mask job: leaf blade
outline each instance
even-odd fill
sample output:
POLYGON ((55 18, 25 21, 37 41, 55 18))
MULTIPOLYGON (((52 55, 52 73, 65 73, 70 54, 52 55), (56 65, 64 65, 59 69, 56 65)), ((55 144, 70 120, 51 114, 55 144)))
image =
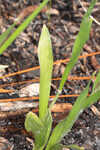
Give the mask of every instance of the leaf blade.
POLYGON ((0 54, 2 54, 6 49, 10 44, 11 46, 11 44, 16 38, 29 24, 38 14, 48 2, 50 0, 44 0, 36 10, 30 15, 28 16, 30 17, 26 18, 24 22, 17 28, 5 42, 6 43, 2 45, 0 49, 0 54))
POLYGON ((83 109, 82 108, 84 102, 83 100, 87 97, 90 83, 90 81, 88 85, 84 90, 77 99, 73 107, 72 108, 71 112, 69 113, 68 117, 67 117, 56 126, 53 131, 47 146, 47 149, 45 150, 50 150, 51 148, 52 147, 60 142, 62 138, 63 137, 69 132, 77 118, 78 118, 79 114, 82 113, 83 109))
POLYGON ((49 32, 46 26, 44 24, 42 31, 39 42, 38 50, 38 54, 40 65, 40 94, 39 109, 39 117, 42 118, 44 117, 48 108, 48 103, 50 92, 51 78, 52 76, 53 62, 52 48, 50 36, 49 32))
POLYGON ((45 116, 43 120, 39 119, 37 115, 31 112, 28 113, 26 117, 25 123, 25 127, 28 132, 32 132, 32 135, 33 133, 35 139, 34 148, 36 150, 40 150, 44 148, 48 140, 50 133, 52 125, 52 118, 51 113, 49 110, 48 112, 45 116))
POLYGON ((2 45, 3 45, 5 41, 6 41, 13 29, 16 24, 15 22, 14 24, 13 24, 4 32, 0 35, 0 48, 1 46, 2 45))

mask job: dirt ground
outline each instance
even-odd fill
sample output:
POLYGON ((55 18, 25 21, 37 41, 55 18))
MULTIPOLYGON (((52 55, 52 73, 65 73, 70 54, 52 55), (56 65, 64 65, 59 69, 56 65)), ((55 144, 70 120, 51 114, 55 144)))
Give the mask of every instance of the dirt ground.
MULTIPOLYGON (((7 49, 0 57, 0 64, 6 65, 10 66, 2 73, 0 73, 0 76, 6 74, 15 72, 37 66, 39 65, 37 53, 37 49, 39 38, 43 24, 47 24, 50 32, 53 46, 53 53, 54 61, 59 60, 70 58, 72 50, 73 45, 77 35, 84 11, 78 0, 72 1, 74 0, 52 0, 52 7, 54 11, 51 15, 49 21, 47 14, 42 12, 36 17, 34 21, 32 21, 28 27, 20 35, 7 49)), ((76 122, 69 134, 64 137, 62 141, 63 144, 77 144, 84 147, 87 150, 100 150, 100 115, 98 115, 92 110, 94 109, 89 108, 83 112, 79 118, 76 122)), ((32 150, 32 136, 24 131, 24 127, 25 113, 11 117, 5 118, 0 118, 0 136, 6 138, 13 146, 13 150, 32 150)), ((38 5, 42 1, 38 0, 31 1, 21 0, 12 1, 14 0, 0 0, 0 33, 4 32, 14 21, 16 19, 17 15, 21 13, 23 9, 29 6, 38 5)), ((70 74, 73 76, 77 76, 82 77, 87 76, 91 76, 94 71, 98 72, 100 68, 100 54, 95 57, 88 57, 83 59, 79 59, 77 63, 70 74)), ((90 35, 90 39, 84 47, 83 52, 80 54, 83 55, 88 54, 92 52, 100 52, 99 44, 100 46, 100 29, 98 24, 93 23, 90 35)), ((80 94, 81 92, 86 86, 88 82, 87 80, 68 80, 65 85, 63 89, 62 94, 80 94)), ((0 81, 0 85, 28 80, 35 79, 39 78, 39 72, 38 70, 32 71, 14 76, 5 78, 0 81)), ((54 66, 53 73, 53 78, 61 77, 63 73, 66 63, 62 63, 54 66)), ((12 98, 16 98, 20 97, 19 93, 8 94, 0 93, 0 99, 12 98)), ((99 1, 94 10, 93 15, 100 22, 100 3, 99 1)), ((67 102, 73 104, 76 98, 72 97, 68 98, 58 99, 58 102, 67 102)), ((6 89, 16 89, 17 91, 23 87, 19 84, 14 86, 7 86, 6 89)), ((59 81, 52 81, 52 84, 56 86, 56 89, 59 85, 59 81)), ((95 105, 99 112, 100 108, 100 101, 98 101, 95 105)), ((82 1, 85 7, 88 7, 89 1, 82 1)), ((51 96, 57 92, 52 87, 51 96)), ((11 112, 7 112, 8 114, 11 112)))

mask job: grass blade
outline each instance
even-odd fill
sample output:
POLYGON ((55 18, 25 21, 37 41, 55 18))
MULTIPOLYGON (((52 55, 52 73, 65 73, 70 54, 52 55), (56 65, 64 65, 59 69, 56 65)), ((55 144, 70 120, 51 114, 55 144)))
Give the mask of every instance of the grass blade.
POLYGON ((25 20, 14 32, 13 34, 12 32, 12 34, 5 42, 1 47, 0 50, 0 54, 1 54, 5 51, 3 50, 7 50, 6 49, 10 44, 11 46, 11 44, 16 38, 29 24, 38 14, 48 2, 50 0, 44 0, 36 10, 26 19, 25 20))
POLYGON ((80 56, 80 53, 84 45, 89 38, 90 28, 91 30, 92 20, 88 17, 90 17, 93 6, 94 7, 96 0, 92 0, 92 2, 87 12, 84 16, 82 22, 80 26, 80 32, 79 32, 77 37, 75 41, 72 53, 72 57, 71 57, 70 61, 66 67, 63 75, 62 78, 60 85, 59 90, 63 90, 62 89, 66 80, 67 79, 70 72, 73 67, 77 61, 79 56, 80 56))
POLYGON ((9 36, 15 25, 15 23, 13 24, 4 32, 0 35, 0 48, 1 46, 9 36))
POLYGON ((96 0, 92 0, 92 1, 89 8, 88 9, 86 13, 83 18, 82 22, 80 26, 80 30, 75 41, 74 48, 73 46, 72 56, 70 60, 70 61, 66 67, 60 83, 59 90, 57 91, 59 91, 51 104, 50 107, 51 108, 56 101, 63 88, 64 84, 67 79, 69 74, 71 71, 71 70, 74 66, 77 61, 79 56, 80 56, 80 53, 84 45, 89 38, 90 28, 91 30, 92 20, 90 18, 91 13, 94 6, 96 2, 96 0))
POLYGON ((85 109, 94 103, 97 102, 97 101, 100 97, 100 90, 90 95, 85 101, 83 105, 83 109, 85 109))
POLYGON ((50 150, 51 148, 52 147, 60 142, 62 138, 63 137, 69 132, 73 125, 76 120, 80 114, 81 112, 82 114, 83 108, 84 99, 87 97, 90 83, 90 81, 87 87, 81 94, 77 99, 70 113, 67 118, 66 118, 55 127, 51 136, 49 142, 47 146, 47 149, 45 150, 50 150))

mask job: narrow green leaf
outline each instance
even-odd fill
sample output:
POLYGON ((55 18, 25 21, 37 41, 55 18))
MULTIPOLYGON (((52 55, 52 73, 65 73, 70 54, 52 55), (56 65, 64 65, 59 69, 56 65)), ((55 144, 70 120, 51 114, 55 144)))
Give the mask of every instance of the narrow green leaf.
POLYGON ((69 63, 67 65, 64 71, 64 73, 61 80, 58 92, 56 97, 53 102, 52 102, 50 107, 53 106, 53 105, 56 101, 63 88, 64 84, 68 77, 69 73, 70 73, 72 68, 73 68, 77 61, 79 56, 80 56, 80 53, 84 45, 89 38, 89 35, 92 23, 92 19, 90 19, 90 16, 93 8, 96 2, 96 0, 92 0, 92 1, 89 8, 88 9, 83 18, 82 22, 80 26, 80 30, 76 38, 73 49, 72 54, 72 56, 69 63))
POLYGON ((52 48, 51 41, 50 37, 49 32, 46 26, 44 24, 42 31, 39 42, 38 50, 38 54, 40 65, 40 95, 39 110, 39 116, 40 118, 44 118, 45 115, 47 111, 48 107, 48 103, 50 92, 51 79, 52 75, 53 61, 52 48))
POLYGON ((53 131, 47 146, 47 149, 45 150, 51 150, 51 146, 52 147, 60 142, 62 138, 63 137, 69 132, 73 125, 76 120, 80 114, 81 112, 82 114, 83 109, 83 105, 84 101, 86 98, 87 97, 90 83, 90 81, 88 85, 86 88, 80 95, 77 99, 73 107, 72 108, 71 112, 69 113, 68 117, 67 117, 56 126, 53 131))
MULTIPOLYGON (((68 117, 66 118, 56 126, 51 136, 46 150, 50 150, 51 146, 58 144, 63 136, 69 132, 71 128, 75 121, 82 111, 94 103, 97 102, 97 101, 100 97, 100 89, 98 92, 98 90, 96 91, 88 97, 87 96, 89 88, 90 82, 87 87, 81 94, 77 99, 68 117)), ((100 79, 98 79, 98 82, 99 82, 100 79)), ((96 77, 98 78, 98 76, 96 77)))
POLYGON ((15 23, 13 24, 4 32, 0 35, 0 48, 3 43, 4 45, 5 39, 6 41, 12 31, 15 25, 15 23))
POLYGON ((83 105, 83 109, 85 109, 94 103, 98 102, 97 101, 100 97, 100 89, 99 91, 97 90, 98 91, 92 94, 86 99, 84 104, 83 105))
POLYGON ((92 20, 89 18, 89 14, 87 17, 85 14, 85 19, 84 17, 80 26, 80 31, 75 41, 72 53, 72 57, 71 57, 70 61, 66 67, 63 75, 62 78, 60 85, 59 90, 62 90, 63 87, 65 82, 66 81, 71 70, 76 63, 78 59, 78 58, 80 55, 80 53, 84 45, 89 38, 90 28, 91 30, 92 20))
POLYGON ((7 50, 6 49, 10 44, 11 46, 11 44, 16 38, 29 24, 38 14, 48 2, 50 0, 44 0, 36 10, 26 19, 25 20, 14 32, 15 33, 11 33, 13 34, 6 40, 5 44, 2 45, 0 49, 0 54, 1 54, 5 51, 3 50, 7 50))

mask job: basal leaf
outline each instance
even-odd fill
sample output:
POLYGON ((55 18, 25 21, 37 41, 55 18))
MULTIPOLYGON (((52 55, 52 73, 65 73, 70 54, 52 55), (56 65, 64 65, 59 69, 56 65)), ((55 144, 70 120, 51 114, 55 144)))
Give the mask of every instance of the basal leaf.
POLYGON ((34 136, 35 140, 34 147, 33 149, 35 150, 39 150, 43 149, 47 142, 50 134, 52 123, 52 121, 51 112, 47 111, 49 112, 47 113, 42 121, 39 119, 37 115, 31 112, 28 113, 26 117, 25 123, 25 127, 28 132, 32 132, 34 136))
POLYGON ((38 131, 39 130, 41 129, 39 128, 43 128, 43 124, 36 114, 32 112, 29 112, 26 117, 25 123, 25 127, 28 132, 31 132, 36 134, 38 131))
POLYGON ((80 95, 77 99, 73 107, 72 108, 71 112, 69 113, 68 117, 67 117, 56 126, 53 131, 47 146, 47 149, 45 150, 51 150, 51 147, 53 147, 53 145, 59 144, 62 138, 63 137, 69 132, 73 125, 76 120, 80 114, 81 112, 82 114, 83 109, 83 105, 84 101, 86 98, 87 97, 90 83, 90 81, 87 87, 80 95))
POLYGON ((36 150, 38 150, 40 149, 38 148, 43 149, 47 143, 51 130, 52 124, 52 118, 51 113, 49 110, 45 116, 42 121, 43 123, 43 127, 40 133, 40 136, 39 134, 35 136, 35 146, 36 150))
POLYGON ((35 144, 34 148, 35 150, 39 150, 43 145, 44 139, 42 133, 43 135, 43 131, 44 127, 42 122, 38 117, 37 115, 31 112, 29 112, 26 117, 25 123, 25 127, 28 132, 32 132, 32 133, 34 136, 35 140, 35 144))

